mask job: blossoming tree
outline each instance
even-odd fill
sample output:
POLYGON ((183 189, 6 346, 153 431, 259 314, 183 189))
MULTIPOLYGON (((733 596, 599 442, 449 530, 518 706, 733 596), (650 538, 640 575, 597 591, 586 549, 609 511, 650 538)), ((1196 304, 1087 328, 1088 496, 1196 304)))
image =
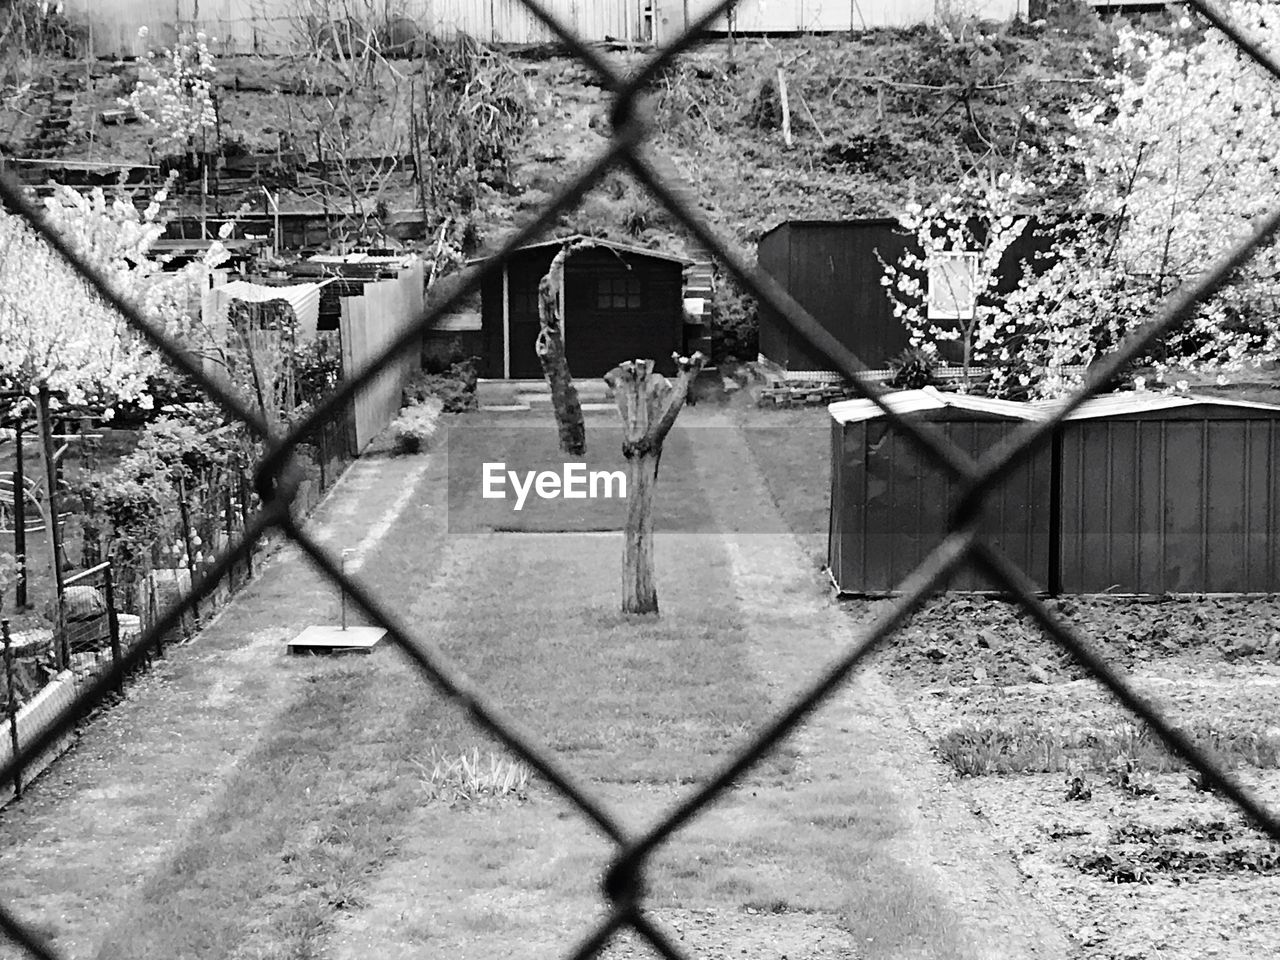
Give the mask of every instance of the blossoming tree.
POLYGON ((1023 234, 1029 221, 1021 212, 1028 185, 1012 174, 968 175, 955 191, 948 192, 926 206, 910 202, 897 220, 913 241, 896 264, 881 261, 886 271, 881 280, 893 304, 894 315, 903 321, 913 347, 936 356, 942 343, 958 341, 966 389, 974 360, 984 360, 986 348, 995 341, 989 329, 997 316, 999 271, 1011 244, 1023 234))
MULTIPOLYGON (((112 404, 127 400, 148 407, 147 380, 160 369, 159 359, 115 311, 19 216, 0 209, 0 383, 23 404, 37 409, 45 437, 50 434, 49 409, 80 408, 110 416, 112 404), (36 397, 48 397, 48 404, 34 402, 36 397)), ((124 198, 108 202, 100 189, 85 197, 68 188, 60 188, 45 203, 45 220, 124 297, 133 301, 150 317, 171 315, 180 308, 181 291, 148 252, 164 228, 158 219, 162 194, 142 213, 124 198)), ((41 500, 47 530, 54 530, 51 494, 41 500)), ((50 553, 55 582, 59 582, 58 559, 50 553)), ((50 463, 45 462, 44 476, 51 475, 50 463)), ((42 457, 47 460, 44 444, 40 446, 42 457)))
MULTIPOLYGON (((1123 68, 1106 82, 1102 93, 1075 113, 1076 136, 1065 145, 1064 159, 1084 175, 1078 214, 1061 225, 1053 264, 1002 302, 996 330, 1011 332, 1022 362, 1019 369, 997 372, 995 391, 1056 396, 1079 385, 1085 367, 1150 318, 1174 287, 1199 273, 1228 246, 1250 236, 1259 217, 1275 205, 1280 172, 1280 84, 1244 55, 1228 37, 1182 18, 1172 36, 1126 28, 1119 32, 1116 54, 1123 68)), ((1280 253, 1273 244, 1258 253, 1217 296, 1200 307, 1189 322, 1167 336, 1145 360, 1161 381, 1175 369, 1215 369, 1224 374, 1280 356, 1280 253)), ((1280 53, 1280 5, 1236 0, 1223 8, 1229 18, 1273 53, 1280 53)))
MULTIPOLYGON (((205 34, 199 32, 194 34, 183 33, 176 44, 158 57, 153 49, 146 52, 147 66, 144 74, 128 97, 120 100, 121 105, 130 107, 142 118, 163 132, 161 144, 194 153, 199 142, 203 151, 205 136, 216 129, 217 115, 213 83, 216 76, 216 65, 205 34)), ((142 26, 138 35, 145 40, 149 29, 142 26)))
MULTIPOLYGON (((987 391, 1004 396, 1058 396, 1080 385, 1085 368, 1153 316, 1165 298, 1184 280, 1198 274, 1230 244, 1250 236, 1259 217, 1275 205, 1280 166, 1280 85, 1223 34, 1184 18, 1165 34, 1125 27, 1119 30, 1115 53, 1120 69, 1073 112, 1074 134, 1058 149, 1059 178, 1034 185, 1054 243, 1050 256, 1023 275, 1017 290, 992 301, 973 318, 972 357, 989 373, 987 391), (1050 197, 1071 196, 1071 210, 1051 209, 1050 197)), ((1144 360, 1162 381, 1176 369, 1215 369, 1223 373, 1280 357, 1280 255, 1274 244, 1258 253, 1215 298, 1201 306, 1187 324, 1166 336, 1144 360)), ((1280 53, 1280 4, 1234 0, 1223 5, 1227 17, 1273 53, 1280 53)), ((903 316, 915 340, 962 335, 918 326, 906 306, 903 316)), ((891 296, 908 300, 920 292, 901 282, 902 269, 890 275, 891 296)), ((918 221, 937 210, 909 212, 904 222, 918 221)), ((975 272, 980 290, 985 273, 975 272)))

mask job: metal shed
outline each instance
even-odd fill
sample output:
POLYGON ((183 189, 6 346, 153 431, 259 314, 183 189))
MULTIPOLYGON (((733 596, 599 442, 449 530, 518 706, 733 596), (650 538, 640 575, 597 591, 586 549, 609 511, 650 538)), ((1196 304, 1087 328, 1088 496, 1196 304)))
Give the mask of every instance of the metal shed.
MULTIPOLYGON (((890 594, 945 536, 948 519, 959 499, 960 485, 923 457, 906 436, 892 428, 872 401, 859 399, 832 404, 832 468, 828 563, 832 578, 840 594, 890 594)), ((1051 557, 1052 453, 1047 449, 1006 476, 988 499, 983 527, 991 543, 1017 562, 1042 591, 1049 589, 1051 557)), ((975 457, 996 446, 1028 420, 1040 419, 1044 413, 1029 404, 924 389, 892 393, 888 400, 894 411, 936 424, 948 439, 975 457)), ((950 589, 979 591, 995 589, 985 578, 966 568, 953 581, 950 589)))
POLYGON ((1111 394, 1085 403, 1064 422, 1058 443, 1061 468, 1060 524, 1060 591, 1067 593, 1280 593, 1280 406, 1212 397, 1138 393, 1111 394))

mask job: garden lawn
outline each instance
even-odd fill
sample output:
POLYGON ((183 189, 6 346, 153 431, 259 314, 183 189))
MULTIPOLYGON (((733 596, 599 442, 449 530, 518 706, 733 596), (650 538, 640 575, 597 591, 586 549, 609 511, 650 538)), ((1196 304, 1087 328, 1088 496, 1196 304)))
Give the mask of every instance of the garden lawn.
POLYGON ((753 409, 739 412, 742 435, 755 466, 767 485, 768 493, 787 530, 795 536, 809 558, 820 567, 827 560, 827 539, 830 515, 830 493, 831 419, 825 407, 796 409, 753 409))
MULTIPOLYGON (((478 752, 482 770, 512 760, 389 645, 358 659, 287 658, 281 643, 307 624, 334 620, 334 598, 291 550, 192 647, 176 650, 164 674, 143 684, 5 818, 7 894, 75 956, 110 958, 243 957, 562 956, 602 911, 598 884, 610 850, 592 826, 535 774, 525 794, 450 802, 440 770, 478 752)), ((359 573, 409 629, 449 657, 478 689, 559 760, 631 830, 641 830, 726 760, 845 642, 830 633, 818 585, 780 540, 691 532, 659 534, 656 547, 661 619, 618 614, 621 536, 613 533, 459 533, 449 503, 453 457, 443 448, 429 455, 359 464, 325 506, 318 532, 336 549, 385 529, 381 539, 358 546, 359 573)), ((904 735, 856 690, 740 779, 734 790, 656 853, 648 883, 659 921, 692 949, 832 957, 966 957, 976 955, 946 883, 913 854, 925 843, 894 764, 893 743, 863 752, 849 742, 865 732, 887 742, 904 735)), ((681 417, 690 459, 664 458, 658 500, 689 489, 684 526, 753 532, 773 511, 735 425, 700 408, 681 417)), ((549 457, 539 430, 503 450, 521 463, 549 457)), ((476 415, 465 426, 505 425, 497 416, 476 415)), ((612 418, 592 418, 593 435, 612 418)))

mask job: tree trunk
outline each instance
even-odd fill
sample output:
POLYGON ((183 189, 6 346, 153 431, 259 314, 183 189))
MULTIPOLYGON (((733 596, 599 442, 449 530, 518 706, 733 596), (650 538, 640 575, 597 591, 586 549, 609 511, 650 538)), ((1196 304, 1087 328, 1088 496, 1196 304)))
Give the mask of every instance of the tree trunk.
POLYGON ((595 246, 590 240, 566 245, 558 252, 539 284, 538 306, 541 329, 535 346, 550 390, 563 453, 581 457, 585 452, 585 425, 580 400, 573 382, 566 356, 563 333, 564 307, 561 296, 565 263, 574 252, 595 246))
POLYGON ((615 392, 615 399, 623 424, 623 453, 628 462, 628 509, 622 571, 622 612, 634 614, 657 614, 659 610, 653 562, 653 501, 663 443, 687 398, 690 386, 706 360, 700 352, 690 358, 675 357, 680 372, 674 386, 662 375, 653 373, 653 360, 628 361, 606 375, 605 380, 615 392))
POLYGON ((628 493, 628 511, 626 523, 622 578, 622 609, 624 613, 657 614, 659 610, 653 563, 653 498, 661 449, 630 458, 627 465, 628 493))

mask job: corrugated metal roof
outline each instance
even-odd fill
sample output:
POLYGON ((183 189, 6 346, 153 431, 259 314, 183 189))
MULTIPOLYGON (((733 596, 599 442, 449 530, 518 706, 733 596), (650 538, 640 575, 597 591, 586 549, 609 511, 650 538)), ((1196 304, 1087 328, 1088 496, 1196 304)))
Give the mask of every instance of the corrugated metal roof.
POLYGON ((219 313, 223 305, 235 300, 251 303, 260 303, 283 299, 290 304, 298 321, 299 331, 305 335, 314 335, 317 327, 320 303, 320 291, 323 283, 305 283, 281 286, 267 286, 238 280, 210 289, 205 296, 204 309, 207 323, 219 313))
POLYGON ((363 252, 340 255, 317 254, 307 258, 308 262, 324 264, 334 264, 353 265, 372 264, 407 267, 411 266, 416 257, 414 254, 375 255, 363 252))
MULTIPOLYGON (((895 413, 910 414, 950 408, 988 414, 1009 419, 1036 420, 1046 419, 1046 413, 1035 405, 1014 401, 939 391, 931 386, 916 390, 897 391, 886 396, 886 403, 895 413)), ((829 414, 839 423, 859 422, 885 416, 881 408, 869 399, 855 399, 833 403, 828 406, 829 414)))
MULTIPOLYGON (((1280 416, 1280 405, 1251 401, 1234 400, 1223 397, 1152 391, 1127 391, 1099 396, 1087 401, 1067 416, 1066 420, 1104 419, 1108 417, 1204 405, 1227 408, 1237 408, 1274 411, 1280 416)), ((1049 416, 1066 402, 1061 400, 1035 402, 1030 405, 1049 416)))

